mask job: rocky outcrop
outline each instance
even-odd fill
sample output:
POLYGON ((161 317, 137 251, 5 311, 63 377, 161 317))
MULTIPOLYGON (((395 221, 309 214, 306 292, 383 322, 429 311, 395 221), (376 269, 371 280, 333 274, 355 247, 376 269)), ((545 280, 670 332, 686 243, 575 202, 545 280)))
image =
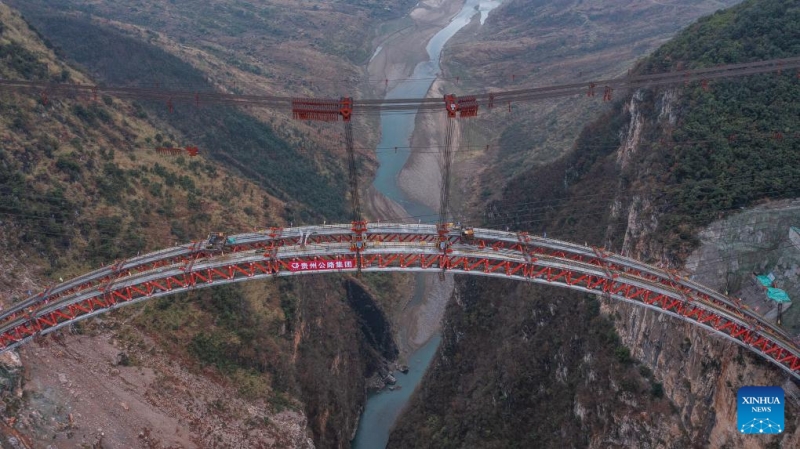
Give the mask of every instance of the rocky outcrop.
POLYGON ((784 447, 800 447, 800 434, 793 431, 800 426, 800 390, 782 372, 735 344, 713 336, 698 327, 644 309, 620 304, 607 310, 622 317, 616 321, 618 331, 624 344, 631 349, 631 354, 652 370, 656 379, 663 384, 664 393, 676 407, 681 424, 697 447, 730 447, 755 448, 777 443, 784 447), (786 393, 786 431, 781 435, 763 437, 757 440, 736 432, 736 395, 739 388, 747 385, 782 386, 786 393))
POLYGON ((345 280, 343 285, 330 278, 307 278, 284 283, 284 294, 296 299, 296 315, 291 325, 292 331, 294 371, 293 379, 287 375, 287 383, 295 386, 304 405, 316 446, 323 448, 349 448, 365 401, 368 384, 366 378, 377 372, 382 376, 389 373, 387 358, 396 353, 388 322, 370 294, 357 281, 345 280))
MULTIPOLYGON (((781 444, 783 448, 800 445, 800 437, 789 430, 800 426, 798 392, 796 384, 788 380, 784 373, 739 346, 691 325, 646 309, 612 302, 603 306, 606 312, 619 318, 614 322, 623 342, 631 351, 631 355, 653 371, 655 378, 663 384, 664 393, 677 409, 681 424, 696 445, 706 447, 762 447, 766 444, 781 444), (787 431, 780 435, 755 440, 736 433, 736 395, 738 388, 749 385, 781 385, 786 391, 787 431)), ((679 97, 675 89, 657 92, 647 108, 640 107, 646 98, 638 91, 627 100, 624 109, 630 112, 630 126, 620 135, 621 145, 614 154, 622 180, 617 185, 616 200, 608 206, 612 219, 606 234, 606 246, 611 246, 611 235, 623 233, 624 237, 619 248, 624 255, 681 269, 681 255, 666 246, 658 234, 660 222, 669 205, 658 199, 660 189, 649 186, 642 180, 652 179, 660 168, 647 162, 656 158, 646 153, 659 153, 658 142, 641 141, 642 127, 660 135, 669 135, 680 115, 679 97), (615 217, 622 226, 614 227, 615 217)), ((718 221, 698 233, 702 243, 687 259, 684 274, 719 291, 735 295, 752 271, 775 267, 781 272, 794 273, 797 267, 796 257, 784 250, 790 224, 798 215, 793 201, 771 204, 718 221)))
POLYGON ((659 225, 659 209, 651 191, 641 190, 641 181, 652 176, 655 169, 650 163, 642 163, 649 160, 645 152, 652 152, 653 142, 643 139, 646 133, 648 138, 666 133, 675 125, 677 118, 677 93, 673 88, 660 92, 654 97, 652 93, 639 89, 625 102, 623 109, 630 117, 629 125, 620 132, 620 144, 612 156, 616 163, 615 170, 621 175, 616 184, 615 199, 609 208, 610 212, 605 238, 605 246, 612 247, 611 241, 617 235, 624 235, 620 246, 614 249, 626 255, 636 254, 640 259, 661 262, 669 258, 654 238, 659 225), (649 118, 656 116, 655 122, 649 118))
MULTIPOLYGON (((618 332, 633 356, 650 368, 679 412, 681 423, 694 441, 703 446, 718 447, 762 447, 766 444, 780 443, 782 448, 800 446, 800 435, 789 430, 800 427, 800 393, 796 383, 788 379, 784 373, 744 348, 689 324, 645 309, 622 304, 613 304, 606 307, 607 312, 620 317, 616 322, 618 332), (782 386, 786 392, 786 432, 779 436, 765 437, 757 441, 732 431, 736 426, 736 396, 738 388, 749 385, 782 386)), ((787 238, 788 225, 798 213, 794 200, 745 211, 713 224, 699 234, 705 243, 693 252, 686 267, 690 277, 719 290, 737 294, 731 286, 742 286, 741 277, 772 262, 773 266, 796 269, 796 255, 787 250, 787 245, 775 244, 787 238)), ((625 243, 629 257, 644 258, 644 254, 634 249, 643 247, 633 237, 646 235, 650 219, 641 216, 635 207, 631 207, 625 243)))
POLYGON ((19 402, 22 397, 22 378, 23 368, 21 360, 15 351, 8 351, 0 354, 0 397, 2 397, 2 402, 0 405, 0 416, 8 417, 13 416, 19 406, 19 402))
POLYGON ((776 285, 788 292, 790 296, 800 298, 800 249, 792 244, 791 235, 791 227, 795 224, 800 224, 800 199, 775 201, 742 211, 711 224, 699 233, 701 245, 687 258, 686 268, 692 275, 694 280, 721 291, 727 291, 732 295, 737 295, 737 291, 746 285, 753 272, 760 274, 774 273, 776 285))
POLYGON ((557 289, 543 289, 508 281, 463 278, 456 281, 456 299, 448 305, 439 352, 408 409, 400 419, 391 435, 389 448, 419 447, 560 447, 618 448, 627 447, 655 448, 669 442, 677 447, 688 447, 690 442, 677 416, 673 415, 670 403, 660 396, 660 390, 649 371, 636 366, 619 345, 610 321, 598 314, 599 306, 595 299, 557 289))

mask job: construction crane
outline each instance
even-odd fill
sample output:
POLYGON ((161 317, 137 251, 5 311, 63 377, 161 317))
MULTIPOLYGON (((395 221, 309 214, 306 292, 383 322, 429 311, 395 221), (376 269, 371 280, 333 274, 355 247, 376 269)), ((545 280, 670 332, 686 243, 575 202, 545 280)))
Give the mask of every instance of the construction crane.
POLYGON ((351 229, 353 233, 351 249, 356 255, 357 276, 360 276, 362 264, 361 253, 365 244, 366 221, 364 219, 361 211, 357 164, 355 152, 352 124, 353 106, 353 99, 349 97, 343 97, 337 100, 292 99, 292 114, 294 119, 332 122, 341 119, 344 124, 345 143, 348 162, 348 172, 352 219, 351 229))

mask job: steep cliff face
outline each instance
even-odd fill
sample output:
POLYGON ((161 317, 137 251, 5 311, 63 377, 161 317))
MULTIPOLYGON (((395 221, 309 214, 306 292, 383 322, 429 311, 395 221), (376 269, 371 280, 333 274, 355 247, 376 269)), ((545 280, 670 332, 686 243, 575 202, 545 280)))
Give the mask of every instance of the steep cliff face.
MULTIPOLYGON (((728 218, 723 233, 718 224, 701 233, 703 225, 759 200, 795 196, 796 168, 797 140, 786 141, 777 134, 795 129, 788 117, 797 116, 796 105, 781 100, 798 96, 798 86, 777 73, 749 79, 655 91, 639 90, 626 99, 621 109, 629 114, 626 126, 618 126, 619 144, 606 158, 605 166, 618 176, 618 181, 590 176, 591 168, 578 184, 612 184, 605 237, 597 243, 639 259, 681 268, 687 257, 693 262, 688 270, 702 268, 696 279, 735 295, 745 273, 774 266, 792 270, 791 260, 769 253, 776 248, 768 243, 785 239, 789 223, 777 213, 772 215, 773 227, 755 229, 753 220, 728 218), (712 235, 715 231, 729 240, 727 249, 689 253, 701 241, 696 235, 712 235), (761 250, 743 248, 748 240, 757 241, 761 250), (758 238, 736 238, 737 234, 758 234, 758 238)), ((733 343, 716 338, 685 323, 649 311, 620 304, 610 304, 605 310, 621 318, 615 321, 623 342, 631 349, 632 355, 652 370, 679 413, 682 424, 694 442, 715 447, 762 447, 774 443, 790 448, 798 444, 798 437, 792 430, 798 427, 797 387, 785 375, 733 343), (787 392, 787 433, 754 441, 735 432, 737 389, 747 385, 781 385, 787 392)), ((638 70, 732 62, 754 58, 787 57, 797 45, 796 34, 789 32, 800 12, 793 2, 752 1, 699 22, 641 64, 638 70), (763 47, 764 34, 776 33, 772 46, 763 47)), ((577 226, 559 229, 568 238, 584 233, 577 226)), ((577 152, 586 152, 579 141, 577 152)))
MULTIPOLYGON (((670 398, 677 410, 683 425, 690 433, 692 440, 713 447, 742 447, 753 448, 776 444, 787 447, 800 445, 800 434, 794 431, 800 424, 800 392, 796 383, 788 379, 785 374, 742 347, 677 320, 663 317, 654 312, 621 304, 610 304, 606 310, 623 318, 616 322, 622 341, 630 348, 634 357, 654 371, 656 379, 663 383, 666 396, 670 398), (750 385, 780 385, 786 393, 786 430, 783 435, 763 438, 756 440, 735 432, 737 416, 736 397, 738 388, 750 385)), ((728 249, 703 245, 690 255, 692 265, 684 272, 696 280, 723 291, 728 291, 736 297, 742 282, 752 271, 770 264, 771 252, 782 251, 769 245, 759 245, 760 250, 746 248, 746 242, 744 248, 728 249)), ((714 224, 702 233, 706 238, 728 234, 753 234, 753 217, 764 216, 747 211, 714 224), (737 215, 749 215, 743 218, 737 215)), ((792 212, 773 204, 772 226, 759 227, 760 243, 765 244, 770 240, 779 241, 786 236, 788 226, 781 226, 781 216, 792 212)), ((632 212, 629 216, 628 235, 635 236, 637 230, 646 229, 650 221, 632 212)), ((633 244, 625 248, 634 257, 640 255, 633 244)), ((787 258, 775 257, 776 261, 789 262, 794 259, 790 254, 787 258)), ((760 299, 758 303, 764 313, 767 309, 760 299)))
POLYGON ((600 305, 594 298, 553 289, 546 289, 505 281, 464 278, 457 280, 455 301, 449 305, 443 329, 443 340, 438 355, 407 410, 392 432, 389 447, 432 447, 440 448, 473 447, 497 448, 514 447, 588 447, 593 448, 658 447, 668 441, 676 447, 689 447, 691 441, 651 372, 634 361, 626 347, 621 345, 611 322, 599 313, 600 305))
MULTIPOLYGON (((18 359, 0 360, 0 389, 4 405, 0 414, 11 427, 0 426, 0 432, 27 434, 36 446, 177 447, 348 447, 366 394, 365 378, 393 354, 389 330, 383 326, 363 328, 362 317, 350 306, 342 279, 332 277, 318 280, 254 282, 162 298, 87 320, 22 347, 18 359)), ((185 114, 185 122, 172 122, 163 106, 104 96, 95 99, 68 94, 52 96, 3 93, 0 123, 0 223, 5 231, 0 246, 0 308, 67 278, 133 255, 205 237, 211 231, 239 232, 311 217, 315 210, 333 216, 345 209, 334 185, 312 195, 309 189, 317 164, 310 158, 289 157, 295 148, 256 118, 237 110, 209 111, 205 128, 197 128, 198 114, 185 114), (258 164, 242 165, 254 182, 236 175, 237 168, 214 163, 212 152, 224 158, 231 134, 248 141, 252 156, 277 172, 259 172, 258 164), (204 139, 199 157, 166 157, 153 150, 158 146, 182 146, 204 139), (308 175, 291 176, 289 172, 302 166, 308 175), (293 162, 280 169, 272 158, 293 162), (329 202, 327 210, 312 203, 329 202)), ((67 20, 59 29, 75 38, 46 41, 15 12, 0 3, 0 72, 1 78, 88 84, 93 81, 74 64, 80 58, 92 59, 93 42, 101 41, 115 48, 96 53, 95 65, 86 64, 99 78, 123 83, 124 77, 141 75, 138 69, 159 67, 178 80, 203 82, 205 78, 195 69, 150 45, 109 29, 67 20), (61 58, 72 49, 72 62, 61 58), (64 44, 56 52, 53 42, 64 44)), ((369 322, 386 322, 368 289, 362 289, 357 305, 372 312, 369 322)))
POLYGON ((624 344, 631 349, 631 355, 654 372, 655 379, 663 384, 664 392, 674 406, 681 423, 694 445, 701 447, 759 448, 777 444, 781 447, 795 447, 800 444, 800 433, 796 432, 800 425, 800 391, 795 383, 788 379, 782 372, 738 345, 710 335, 696 327, 645 309, 613 304, 606 311, 619 315, 616 326, 624 344), (750 385, 765 386, 781 386, 786 393, 784 434, 755 439, 737 432, 737 391, 741 387, 750 385))
POLYGON ((656 173, 665 168, 652 158, 658 153, 659 149, 654 149, 652 143, 656 138, 660 140, 675 127, 677 120, 676 104, 677 92, 673 90, 667 90, 655 95, 643 90, 637 90, 624 104, 624 109, 630 116, 630 122, 627 128, 620 129, 620 145, 612 154, 615 160, 614 171, 619 175, 609 216, 609 223, 604 239, 605 246, 629 255, 635 254, 641 260, 656 260, 664 263, 670 257, 665 252, 662 244, 656 240, 659 223, 659 211, 655 206, 657 193, 643 183, 649 178, 651 182, 656 173))
MULTIPOLYGON (((754 274, 772 274, 774 278, 773 285, 786 291, 790 298, 800 298, 800 243, 793 241, 795 224, 800 223, 800 199, 772 201, 732 214, 711 224, 699 234, 701 244, 687 259, 685 267, 694 280, 741 299, 745 304, 772 321, 776 321, 778 314, 777 303, 768 300, 760 283, 754 278, 754 274)), ((784 306, 782 323, 791 335, 800 335, 800 309, 790 304, 784 306)))
POLYGON ((396 354, 388 321, 376 304, 370 293, 354 280, 346 279, 341 284, 334 279, 303 279, 290 282, 283 292, 284 297, 297 298, 297 314, 291 327, 293 344, 291 377, 288 381, 296 384, 298 395, 303 401, 317 447, 349 449, 351 440, 355 433, 367 392, 366 379, 379 371, 384 370, 388 360, 392 360, 396 354))
MULTIPOLYGON (((622 304, 609 304, 605 310, 621 317, 616 323, 618 332, 634 357, 654 371, 656 379, 663 383, 666 396, 670 398, 692 440, 704 446, 756 448, 774 444, 789 448, 800 444, 800 435, 793 431, 800 425, 800 391, 795 382, 744 348, 677 320, 661 316, 655 312, 622 304), (779 385, 786 391, 786 430, 783 435, 754 440, 731 430, 737 427, 736 395, 738 388, 749 385, 779 385)), ((778 243, 788 239, 788 229, 796 214, 791 202, 777 203, 751 211, 737 213, 702 230, 697 229, 698 221, 685 223, 684 232, 696 232, 700 235, 683 242, 656 237, 665 214, 665 207, 655 207, 659 193, 644 185, 627 201, 627 215, 619 205, 611 207, 613 216, 617 213, 623 216, 624 226, 613 231, 625 231, 620 249, 623 254, 642 260, 649 260, 680 267, 682 259, 687 258, 691 263, 685 267, 684 274, 719 291, 736 296, 753 271, 782 266, 791 272, 795 268, 790 246, 778 243), (700 236, 710 243, 701 246, 686 257, 685 250, 700 241, 700 236)), ((678 89, 659 93, 653 109, 644 113, 632 112, 631 123, 646 121, 663 129, 673 129, 685 115, 681 113, 678 89)), ((639 177, 647 177, 655 167, 643 162, 638 152, 651 149, 650 144, 639 139, 631 126, 621 137, 622 144, 616 152, 617 164, 621 173, 635 166, 639 177)), ((643 99, 640 91, 628 99, 627 108, 634 112, 643 99)), ((618 203, 631 194, 629 189, 619 188, 617 197, 618 203)), ((761 303, 763 313, 769 310, 761 303)), ((731 212, 720 210, 720 215, 731 212)))
MULTIPOLYGON (((460 76, 460 83, 447 85, 447 92, 480 92, 488 86, 499 89, 521 89, 566 83, 588 83, 593 80, 623 75, 637 60, 655 50, 678 31, 702 16, 738 3, 742 0, 675 0, 668 2, 644 0, 504 0, 479 28, 476 23, 464 28, 448 45, 442 60, 445 75, 451 79, 460 76)), ((487 192, 499 193, 507 179, 562 156, 575 142, 575 137, 587 122, 606 110, 607 105, 596 98, 559 98, 533 103, 512 103, 511 114, 481 111, 483 125, 478 139, 489 144, 486 152, 480 152, 480 162, 475 162, 478 147, 474 148, 468 162, 456 167, 462 176, 474 179, 480 175, 480 182, 487 192)), ((480 189, 475 189, 475 202, 482 201, 480 189)))
MULTIPOLYGON (((657 90, 644 89, 629 93, 582 131, 571 154, 511 180, 498 201, 488 206, 487 225, 516 228, 605 248, 663 266, 680 268, 700 242, 701 231, 709 224, 762 201, 797 197, 799 142, 794 138, 800 93, 794 73, 785 72, 735 80, 698 83, 657 90)), ((615 325, 625 349, 613 354, 618 361, 630 355, 645 373, 653 373, 653 395, 662 394, 672 410, 664 423, 646 423, 622 440, 601 440, 617 433, 619 421, 603 421, 581 429, 590 441, 564 441, 565 445, 624 444, 631 446, 663 445, 669 447, 792 447, 798 445, 799 407, 797 387, 784 373, 739 346, 679 321, 639 307, 604 302, 602 308, 615 325), (736 432, 736 391, 744 385, 781 385, 787 393, 786 430, 782 435, 749 439, 736 432)), ((503 351, 510 340, 503 327, 496 328, 495 319, 513 329, 526 312, 485 314, 479 322, 459 319, 470 312, 470 302, 448 309, 448 332, 456 343, 448 342, 429 378, 433 384, 421 390, 408 417, 422 429, 415 434, 457 446, 468 440, 477 446, 497 443, 497 433, 479 432, 501 416, 513 423, 513 414, 504 415, 494 403, 472 412, 468 405, 490 395, 478 388, 490 383, 491 374, 502 379, 513 371, 505 365, 538 357, 519 344, 513 354, 503 351), (460 411, 454 415, 474 420, 471 427, 454 419, 442 421, 447 405, 460 411), (463 354, 497 361, 493 367, 481 367, 463 354), (431 390, 442 387, 443 398, 437 399, 431 390)), ((748 2, 700 21, 633 69, 640 73, 796 55, 800 9, 795 2, 766 0, 748 2)), ((485 290, 479 283, 462 293, 480 296, 479 304, 491 304, 500 299, 505 307, 514 307, 514 296, 502 289, 485 290)), ((584 327, 570 320, 569 331, 555 326, 547 338, 556 343, 574 334, 591 335, 597 323, 584 327)), ((547 388, 548 378, 540 368, 553 365, 543 362, 527 365, 513 379, 529 377, 547 388)), ((533 310, 562 295, 549 292, 525 296, 533 310)), ((393 442, 410 441, 413 426, 403 421, 393 435, 393 442)), ((568 428, 577 415, 559 408, 550 417, 568 428)), ((693 267, 720 262, 699 255, 693 257, 693 267)), ((793 269, 788 257, 770 262, 790 273, 793 269)), ((539 404, 518 404, 513 413, 531 413, 539 404)), ((579 394, 567 399, 579 413, 584 407, 579 394)), ((637 403, 650 414, 659 406, 643 400, 637 403)), ((540 446, 557 445, 531 430, 540 446)), ((619 385, 619 373, 608 372, 607 384, 619 385)), ((736 261, 744 272, 746 257, 736 261)), ((609 410, 618 410, 619 404, 610 401, 609 410)), ((576 299, 578 295, 564 293, 563 298, 576 299)), ((762 268, 769 264, 753 262, 752 266, 762 268)), ((764 234, 764 243, 777 238, 764 234)), ((751 225, 740 221, 744 233, 751 225)), ((593 351, 601 359, 602 347, 593 351)))

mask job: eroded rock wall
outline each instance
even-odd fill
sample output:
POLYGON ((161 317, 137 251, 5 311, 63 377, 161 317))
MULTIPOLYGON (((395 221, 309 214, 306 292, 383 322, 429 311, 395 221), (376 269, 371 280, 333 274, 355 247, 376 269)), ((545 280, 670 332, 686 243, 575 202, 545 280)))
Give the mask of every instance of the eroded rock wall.
MULTIPOLYGON (((789 380, 785 373, 739 346, 682 321, 641 308, 625 304, 604 304, 604 310, 616 317, 615 324, 624 344, 631 349, 631 355, 653 370, 656 379, 663 383, 665 395, 675 404, 682 424, 696 445, 715 447, 763 447, 767 444, 779 443, 785 447, 800 446, 800 435, 793 432, 800 423, 797 383, 789 380), (749 385, 780 385, 786 392, 786 431, 782 435, 755 439, 736 433, 736 395, 738 388, 749 385)), ((769 206, 772 211, 771 226, 763 226, 764 214, 746 210, 726 220, 713 223, 698 234, 707 241, 691 254, 689 266, 681 267, 679 258, 655 238, 663 208, 656 207, 655 193, 645 191, 635 195, 621 206, 620 201, 609 206, 613 215, 621 216, 625 227, 614 231, 625 233, 620 250, 624 255, 676 268, 686 268, 683 274, 725 293, 733 284, 729 276, 733 270, 739 279, 738 286, 751 270, 773 265, 793 271, 791 249, 774 243, 788 239, 788 223, 794 215, 795 203, 790 201, 769 206), (747 245, 748 241, 762 249, 757 250, 747 245)), ((623 143, 617 152, 617 161, 622 173, 642 149, 636 140, 636 128, 632 126, 621 138, 623 143)), ((658 125, 665 128, 673 122, 676 109, 674 91, 661 92, 655 102, 658 125)), ((631 124, 639 121, 636 105, 642 98, 634 94, 627 106, 631 113, 631 124)), ((631 177, 646 177, 651 167, 640 163, 631 177)), ((629 191, 619 188, 618 198, 629 196, 629 191)))

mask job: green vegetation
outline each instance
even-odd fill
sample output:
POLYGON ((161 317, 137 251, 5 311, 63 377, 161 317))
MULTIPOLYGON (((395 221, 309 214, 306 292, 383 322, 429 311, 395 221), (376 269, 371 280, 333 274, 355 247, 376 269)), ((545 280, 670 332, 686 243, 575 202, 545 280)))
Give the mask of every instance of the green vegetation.
POLYGON ((80 104, 73 105, 72 110, 73 114, 85 122, 89 125, 98 125, 98 120, 105 123, 108 123, 112 121, 110 114, 102 107, 95 103, 93 103, 87 107, 80 104))
MULTIPOLYGON (((600 245, 610 240, 613 248, 619 248, 624 232, 627 210, 620 214, 616 223, 611 219, 609 203, 614 196, 622 200, 625 208, 632 207, 636 196, 652 199, 651 211, 660 217, 653 237, 672 254, 683 258, 696 244, 695 231, 726 213, 768 198, 797 197, 800 177, 798 158, 797 118, 800 114, 800 90, 795 73, 783 72, 712 82, 707 86, 697 83, 682 87, 670 106, 674 119, 663 117, 664 90, 641 90, 635 101, 643 124, 638 148, 623 169, 617 161, 617 151, 626 135, 631 114, 621 107, 630 97, 616 103, 612 110, 584 128, 573 151, 558 161, 517 177, 505 189, 503 202, 530 203, 532 197, 547 205, 528 208, 496 208, 515 212, 497 219, 515 222, 519 228, 540 232, 548 229, 560 237, 600 245)), ((747 2, 699 21, 637 66, 636 72, 642 73, 800 55, 800 7, 795 2, 766 0, 747 2)))
MULTIPOLYGON (((261 382, 269 382, 270 378, 284 378, 278 374, 291 369, 281 347, 278 331, 281 327, 281 319, 258 310, 251 300, 244 295, 240 287, 233 285, 199 291, 193 295, 181 294, 156 300, 154 304, 145 308, 145 314, 138 321, 139 325, 156 334, 173 334, 184 335, 189 332, 187 349, 203 364, 212 365, 232 377, 239 376, 248 384, 252 384, 254 375, 262 378, 261 382), (213 325, 203 326, 197 321, 202 317, 213 320, 213 325), (270 376, 259 376, 266 373, 270 376)), ((288 385, 278 383, 271 386, 285 391, 288 385)), ((251 385, 247 388, 257 388, 251 385)))
MULTIPOLYGON (((57 265, 65 250, 69 249, 80 234, 87 239, 90 251, 89 261, 96 264, 137 253, 145 247, 144 240, 131 225, 126 225, 120 216, 101 216, 96 219, 76 213, 83 207, 65 196, 65 187, 56 179, 49 178, 48 187, 41 190, 31 188, 18 162, 12 158, 10 153, 0 147, 0 194, 4 199, 0 204, 0 214, 10 218, 16 222, 16 226, 9 226, 7 230, 8 236, 17 236, 21 241, 33 246, 36 250, 52 255, 50 264, 57 265)), ((114 164, 106 163, 103 172, 96 177, 84 177, 84 172, 74 153, 59 156, 55 163, 56 168, 65 174, 70 183, 90 179, 100 187, 99 193, 109 202, 119 203, 121 191, 128 187, 124 172, 114 164)))
MULTIPOLYGON (((509 448, 586 447, 593 435, 614 433, 615 422, 627 413, 637 416, 644 409, 655 420, 672 414, 667 402, 658 395, 659 388, 640 372, 626 348, 620 344, 612 322, 601 314, 597 299, 554 289, 535 289, 509 281, 463 278, 456 281, 462 305, 450 304, 437 360, 427 374, 406 413, 402 415, 391 435, 389 448, 460 448, 464 447, 509 448), (603 410, 615 410, 611 420, 603 410), (624 404, 639 403, 633 410, 624 404), (575 412, 583 409, 582 417, 575 412)), ((673 443, 679 446, 688 444, 688 440, 679 438, 673 443)), ((647 436, 643 436, 640 445, 647 445, 647 436)))
MULTIPOLYGON (((194 136, 193 142, 208 152, 221 163, 226 165, 259 183, 270 193, 286 201, 298 201, 306 207, 300 207, 296 220, 313 221, 342 219, 347 216, 345 204, 346 178, 340 170, 341 164, 327 156, 319 156, 315 159, 299 153, 289 144, 277 136, 269 126, 234 108, 217 106, 197 109, 194 105, 176 104, 174 113, 170 113, 164 103, 142 102, 137 110, 141 116, 156 116, 188 136, 194 136)), ((33 15, 33 20, 46 36, 58 44, 60 51, 111 85, 135 85, 153 87, 155 72, 159 85, 169 89, 175 86, 201 92, 212 90, 204 74, 181 60, 154 46, 123 35, 116 31, 79 18, 44 15, 33 15)), ((106 120, 102 107, 95 105, 88 108, 76 104, 74 113, 88 123, 106 120)))
POLYGON ((42 80, 46 79, 48 73, 46 64, 42 63, 37 56, 16 42, 10 42, 8 43, 0 43, 0 64, 16 72, 25 79, 32 80, 42 80))
MULTIPOLYGON (((147 117, 141 104, 128 105, 105 95, 95 102, 69 94, 60 95, 49 102, 27 95, 6 94, 0 106, 4 142, 0 145, 0 214, 5 226, 9 248, 21 241, 41 258, 47 274, 65 274, 88 264, 97 265, 133 255, 147 248, 156 233, 164 246, 160 223, 171 223, 174 236, 185 241, 207 232, 209 223, 223 220, 241 228, 235 210, 220 211, 219 203, 224 200, 222 208, 245 207, 259 212, 258 218, 274 222, 276 211, 269 211, 271 198, 253 202, 253 190, 247 190, 251 195, 234 202, 245 183, 231 178, 222 181, 217 166, 205 160, 187 162, 180 158, 163 166, 152 162, 153 154, 140 147, 138 132, 152 129, 152 125, 130 116, 147 117)), ((30 39, 36 39, 27 27, 14 34, 4 33, 20 41, 1 42, 0 74, 15 79, 47 79, 47 67, 65 67, 46 53, 31 50, 30 39)), ((70 78, 69 70, 62 69, 49 78, 64 82, 70 78)), ((311 215, 298 205, 302 217, 311 215)))
MULTIPOLYGON (((283 211, 265 191, 239 179, 206 158, 163 157, 152 152, 154 145, 179 145, 185 129, 226 151, 218 155, 238 163, 228 149, 252 153, 255 162, 240 162, 241 169, 288 201, 285 209, 297 219, 339 218, 344 197, 335 164, 318 155, 300 157, 265 125, 236 110, 211 111, 204 117, 169 117, 163 104, 135 103, 105 96, 93 101, 64 94, 46 104, 24 95, 7 94, 0 103, 2 138, 0 146, 0 216, 4 231, 4 247, 13 259, 24 260, 28 273, 44 284, 150 249, 201 237, 211 229, 239 230, 274 222, 283 211), (221 141, 227 136, 211 135, 222 125, 228 125, 230 142, 221 141), (169 130, 156 131, 162 120, 176 120, 169 130), (302 180, 302 185, 283 179, 286 174, 302 180), (295 195, 305 195, 311 202, 303 205, 295 195)), ((268 403, 276 410, 303 407, 318 447, 346 447, 365 395, 364 376, 380 364, 380 349, 369 346, 355 314, 342 298, 345 293, 338 278, 294 280, 273 279, 164 298, 108 314, 100 326, 92 320, 76 324, 74 331, 94 336, 102 329, 115 332, 123 346, 116 362, 123 366, 150 366, 157 351, 166 351, 172 359, 230 386, 232 393, 268 403), (122 323, 131 321, 159 346, 146 345, 139 332, 122 323)), ((72 38, 114 47, 88 71, 101 74, 105 66, 118 77, 145 74, 135 63, 122 74, 115 65, 127 50, 139 64, 161 64, 176 79, 186 74, 188 81, 205 82, 205 76, 170 59, 150 48, 110 32, 106 41, 82 33, 72 38)), ((19 79, 22 75, 0 59, 0 73, 19 79)), ((37 54, 44 66, 62 67, 62 63, 45 54, 37 54)), ((89 57, 92 50, 74 43, 89 57)), ((117 77, 119 83, 135 80, 117 77)), ((182 115, 181 104, 174 116, 182 115)))
POLYGON ((9 152, 0 147, 0 195, 3 199, 0 203, 0 216, 7 217, 19 223, 19 227, 5 226, 7 238, 14 236, 40 251, 51 253, 57 253, 67 248, 70 243, 68 229, 74 221, 70 214, 75 207, 64 195, 63 187, 57 182, 51 183, 49 187, 41 191, 31 191, 24 176, 25 171, 9 152))
POLYGON ((780 58, 796 57, 800 51, 800 5, 791 0, 748 0, 736 6, 702 18, 660 48, 640 65, 639 70, 645 73, 661 72, 680 67, 685 68, 700 68, 714 65, 780 58))
MULTIPOLYGON (((523 173, 508 184, 501 199, 490 206, 486 225, 511 223, 513 227, 560 238, 619 249, 628 229, 628 212, 635 207, 646 210, 639 223, 658 223, 652 234, 639 235, 646 248, 641 257, 682 257, 694 246, 697 229, 727 212, 769 198, 797 197, 800 174, 797 119, 800 115, 800 85, 794 72, 711 82, 706 91, 700 83, 679 87, 667 106, 663 90, 642 90, 612 105, 612 109, 584 128, 572 153, 548 165, 523 173), (628 103, 633 101, 642 123, 639 147, 621 164, 618 155, 632 118, 628 103), (620 211, 616 218, 610 214, 615 201, 620 211)), ((590 435, 613 435, 623 413, 661 414, 666 419, 675 415, 661 383, 623 347, 612 323, 599 314, 596 301, 581 302, 578 294, 516 286, 492 280, 459 280, 462 307, 451 305, 447 312, 443 343, 435 365, 393 432, 390 447, 585 447, 590 435), (622 405, 626 397, 639 405, 638 410, 622 405), (610 420, 597 407, 619 414, 610 420), (586 411, 579 419, 576 402, 586 411)), ((800 6, 795 1, 755 0, 700 21, 637 67, 639 73, 800 55, 800 6)), ((702 360, 702 374, 713 378, 720 369, 719 360, 702 360)), ((643 435, 633 445, 644 446, 663 444, 643 435)), ((510 142, 518 140, 520 129, 510 128, 504 137, 510 142)), ((690 446, 689 436, 670 443, 677 447, 690 446)), ((676 342, 680 351, 690 351, 691 341, 676 342)), ((686 429, 702 438, 704 430, 686 429)))
MULTIPOLYGON (((666 144, 654 148, 662 159, 657 166, 667 175, 660 192, 669 205, 657 231, 662 243, 673 249, 681 248, 680 241, 695 230, 719 217, 719 213, 750 205, 761 199, 795 197, 799 195, 800 168, 798 157, 797 118, 800 114, 800 87, 795 73, 763 75, 711 83, 708 90, 697 84, 683 90, 678 108, 682 113, 677 128, 661 130, 667 138, 666 144)), ((750 1, 700 20, 641 64, 640 71, 646 73, 679 65, 689 68, 800 55, 800 5, 790 1, 750 1)))

